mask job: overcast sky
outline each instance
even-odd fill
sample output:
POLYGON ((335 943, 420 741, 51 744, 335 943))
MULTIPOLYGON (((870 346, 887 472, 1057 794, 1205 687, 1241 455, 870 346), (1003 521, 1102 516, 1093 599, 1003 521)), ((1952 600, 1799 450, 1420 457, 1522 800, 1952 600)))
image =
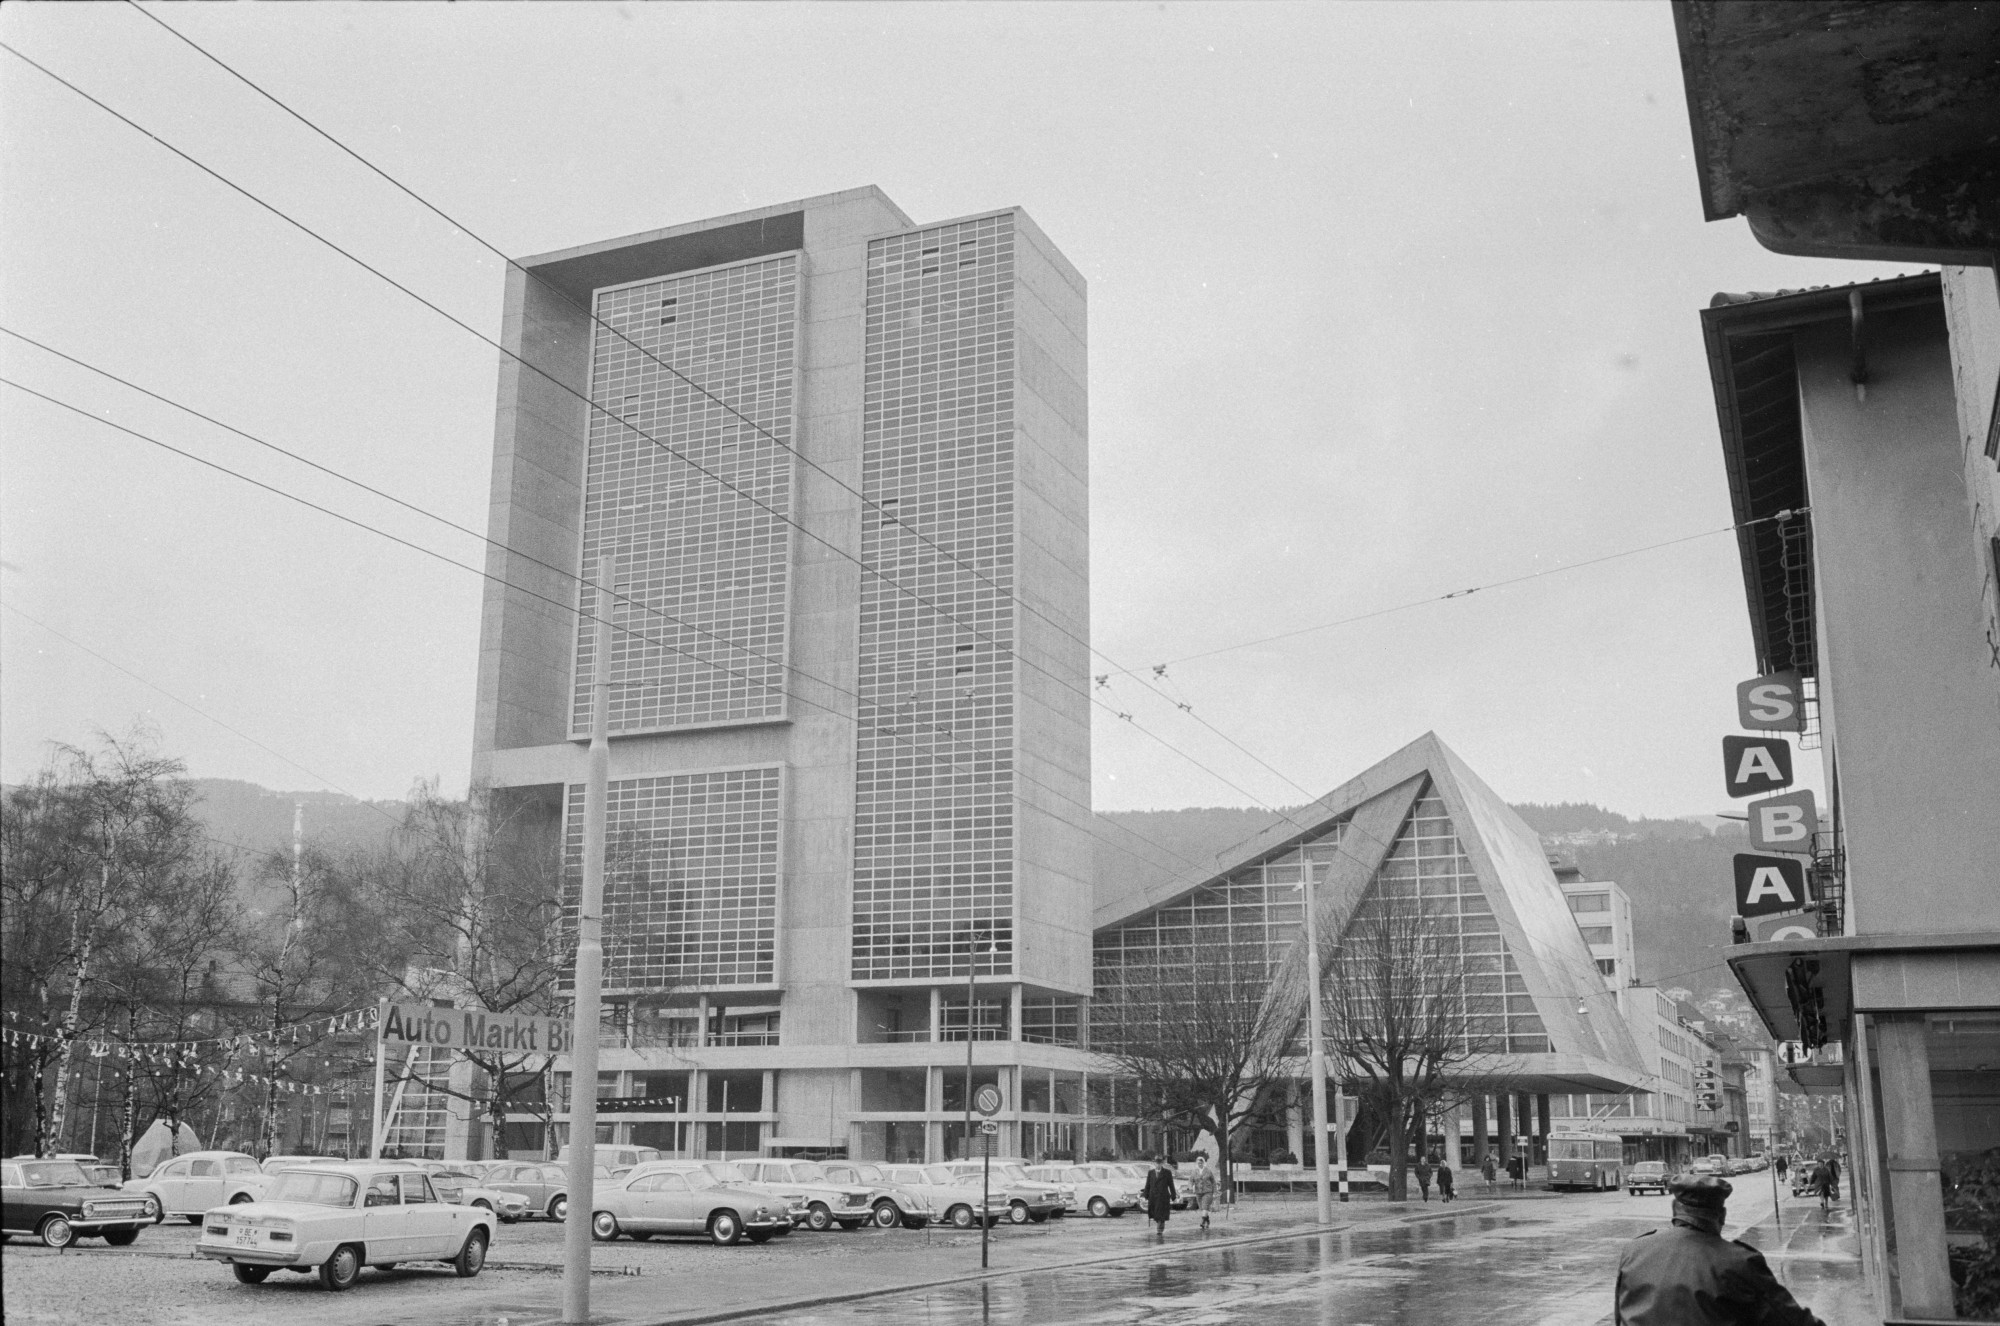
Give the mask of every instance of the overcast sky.
MULTIPOLYGON (((1722 809, 1719 737, 1734 728, 1734 684, 1755 670, 1734 540, 1725 534, 1264 645, 1244 642, 1727 526, 1731 517, 1697 314, 1713 292, 1865 280, 1889 269, 1770 255, 1739 222, 1702 222, 1668 5, 317 5, 165 7, 152 11, 511 254, 525 255, 865 184, 878 184, 919 222, 1021 205, 1089 279, 1094 631, 1102 671, 1168 663, 1165 700, 1129 676, 1111 682, 1095 727, 1099 809, 1295 802, 1321 793, 1430 728, 1509 800, 1592 800, 1626 814, 1681 815, 1722 809)), ((195 774, 398 797, 420 776, 462 791, 470 760, 479 579, 5 387, 4 493, 0 495, 0 777, 28 776, 55 741, 150 721, 195 774)), ((0 54, 4 325, 475 528, 484 529, 497 366, 493 350, 8 55, 0 54)), ((489 335, 498 335, 504 266, 123 4, 0 6, 5 41, 489 335)), ((3 337, 5 376, 476 565, 478 545, 3 337)))

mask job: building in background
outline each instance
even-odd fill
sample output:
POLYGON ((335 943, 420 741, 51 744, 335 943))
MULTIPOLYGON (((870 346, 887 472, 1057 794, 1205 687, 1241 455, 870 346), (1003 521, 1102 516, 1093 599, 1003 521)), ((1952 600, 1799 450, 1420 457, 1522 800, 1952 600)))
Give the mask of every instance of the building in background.
POLYGON ((1551 865, 1593 959, 1608 988, 1618 989, 1637 978, 1633 930, 1633 917, 1630 899, 1621 886, 1612 882, 1592 882, 1584 880, 1582 871, 1571 862, 1552 860, 1551 865))
MULTIPOLYGON (((1090 989, 1085 293, 1083 279, 1021 210, 1009 207, 919 227, 876 188, 863 188, 525 258, 509 275, 499 404, 482 636, 472 784, 491 816, 579 858, 591 686, 601 667, 613 674, 601 1138, 702 1155, 803 1151, 934 1159, 957 1151, 968 1039, 981 1077, 1010 1080, 1003 1147, 1017 1149, 1034 1079, 1076 1110, 1076 1006, 1090 989), (614 571, 610 656, 594 657, 589 626, 598 591, 578 583, 608 557, 614 571)), ((503 1145, 539 1152, 552 1141, 524 1110, 503 1145)))
POLYGON ((1809 1091, 1839 1094, 1832 1144, 1846 1140, 1865 1271, 1886 1318, 2000 1317, 2000 1248, 1979 1192, 2000 1183, 2000 897, 1994 857, 2000 754, 2000 196, 1993 137, 2000 111, 1992 54, 2000 47, 2000 9, 1990 5, 1808 3, 1778 7, 1685 0, 1674 5, 1702 204, 1711 220, 1741 214, 1766 247, 1798 255, 1939 264, 1943 270, 1842 288, 1718 296, 1703 317, 1759 673, 1793 669, 1816 688, 1817 708, 1800 744, 1819 743, 1831 802, 1831 828, 1814 841, 1812 880, 1821 905, 1819 937, 1736 946, 1728 961, 1769 1031, 1808 1052, 1788 1073, 1809 1091))

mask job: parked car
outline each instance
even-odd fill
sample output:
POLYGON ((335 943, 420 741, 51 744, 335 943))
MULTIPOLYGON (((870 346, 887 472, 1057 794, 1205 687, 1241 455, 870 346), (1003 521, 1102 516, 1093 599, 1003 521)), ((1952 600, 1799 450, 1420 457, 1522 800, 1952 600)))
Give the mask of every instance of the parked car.
MULTIPOLYGON (((1075 1194, 1064 1192, 1064 1185, 1040 1181, 1029 1177, 1025 1161, 1020 1159, 995 1157, 990 1162, 991 1186, 1004 1189, 1008 1198, 1008 1220, 1015 1224, 1046 1221, 1051 1215, 1062 1215, 1075 1194)), ((980 1187, 987 1160, 952 1161, 945 1167, 974 1189, 980 1187)))
POLYGON ((358 1161, 334 1165, 316 1165, 278 1171, 260 1199, 248 1203, 220 1206, 206 1212, 197 1251, 204 1257, 230 1263, 237 1281, 252 1285, 263 1282, 274 1269, 317 1274, 326 1289, 350 1289, 365 1265, 387 1269, 409 1261, 449 1262, 460 1277, 475 1277, 482 1268, 495 1231, 496 1217, 490 1211, 443 1202, 421 1167, 399 1161, 358 1161))
POLYGON ((65 1248, 80 1238, 101 1237, 114 1247, 134 1243, 141 1229, 157 1220, 155 1207, 145 1198, 109 1190, 92 1180, 75 1161, 21 1157, 0 1162, 0 1234, 32 1234, 50 1248, 65 1248))
POLYGON ((159 1165, 145 1178, 126 1182, 123 1191, 148 1195, 157 1205, 159 1218, 181 1215, 191 1224, 201 1224, 203 1213, 214 1206, 252 1202, 261 1195, 269 1179, 254 1158, 242 1153, 223 1151, 199 1151, 175 1157, 159 1165))
POLYGON ((934 1220, 942 1220, 945 1212, 932 1201, 919 1166, 903 1166, 916 1171, 916 1182, 891 1182, 881 1166, 865 1160, 821 1160, 820 1167, 835 1184, 859 1184, 875 1190, 874 1222, 886 1230, 899 1225, 908 1230, 919 1230, 934 1220))
POLYGON ((419 1162, 429 1175, 442 1200, 447 1202, 480 1207, 493 1211, 503 1222, 508 1223, 521 1219, 528 1213, 526 1199, 517 1193, 485 1186, 478 1175, 460 1167, 458 1162, 431 1162, 419 1162))
POLYGON ((872 1185, 835 1182, 819 1162, 781 1158, 727 1162, 756 1190, 782 1195, 788 1200, 802 1200, 807 1208, 802 1227, 822 1232, 836 1225, 845 1230, 854 1230, 876 1219, 875 1207, 878 1197, 887 1195, 872 1185))
MULTIPOLYGON (((1135 1186, 1135 1190, 1142 1192, 1151 1167, 1147 1165, 1133 1162, 1108 1162, 1103 1165, 1107 1170, 1127 1176, 1135 1186)), ((1198 1205, 1198 1200, 1185 1176, 1176 1171, 1175 1175, 1177 1196, 1174 1204, 1176 1209, 1193 1209, 1198 1205)))
POLYGON ((343 1157, 312 1155, 299 1155, 283 1156, 273 1155, 265 1159, 260 1166, 262 1172, 268 1175, 273 1174, 282 1169, 306 1165, 346 1163, 347 1158, 343 1157))
POLYGON ((502 1162, 488 1167, 483 1180, 486 1187, 517 1194, 523 1198, 526 1214, 543 1216, 558 1221, 565 1218, 567 1209, 568 1172, 566 1167, 548 1162, 502 1162))
POLYGON ((781 1200, 763 1192, 725 1184, 701 1168, 663 1168, 647 1165, 636 1167, 629 1177, 596 1193, 592 1221, 592 1237, 604 1242, 626 1235, 643 1242, 657 1234, 705 1235, 717 1246, 729 1246, 744 1237, 759 1245, 792 1228, 792 1217, 781 1200))
POLYGON ((1135 1183, 1129 1176, 1104 1165, 1045 1164, 1026 1168, 1030 1177, 1044 1182, 1057 1184, 1072 1195, 1066 1205, 1066 1213, 1086 1212, 1093 1217, 1120 1216, 1139 1207, 1141 1183, 1135 1183))
POLYGON ((1641 1161, 1628 1167, 1625 1176, 1625 1185, 1628 1195, 1638 1195, 1643 1192, 1656 1189, 1664 1196, 1667 1191, 1668 1176, 1666 1163, 1658 1161, 1641 1161))
MULTIPOLYGON (((598 1144, 593 1147, 593 1161, 606 1166, 613 1171, 630 1170, 641 1164, 665 1158, 659 1150, 649 1147, 626 1145, 598 1144)), ((557 1163, 567 1165, 572 1148, 565 1145, 558 1154, 557 1163)))

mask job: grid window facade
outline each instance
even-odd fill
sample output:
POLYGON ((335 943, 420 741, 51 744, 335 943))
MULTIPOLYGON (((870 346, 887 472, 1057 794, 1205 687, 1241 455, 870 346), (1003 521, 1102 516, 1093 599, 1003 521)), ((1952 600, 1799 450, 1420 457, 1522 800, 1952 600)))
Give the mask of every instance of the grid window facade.
POLYGON ((863 528, 853 905, 852 978, 859 980, 963 976, 973 935, 991 939, 973 959, 982 976, 1013 973, 1014 749, 1014 230, 1006 214, 871 241, 867 269, 862 489, 868 501, 863 528))
MULTIPOLYGON (((781 770, 775 767, 618 780, 609 784, 604 912, 604 988, 635 991, 774 985, 776 978, 776 933, 783 789, 781 770)), ((569 787, 566 847, 566 896, 572 923, 582 863, 584 786, 569 787)))
MULTIPOLYGON (((591 363, 589 439, 582 562, 587 577, 605 552, 614 557, 622 601, 614 606, 610 731, 628 733, 784 718, 796 373, 798 306, 797 256, 785 256, 596 291, 591 363)), ((596 590, 585 586, 576 644, 572 734, 587 736, 595 665, 591 625, 596 590)))
MULTIPOLYGON (((1469 1039, 1493 1054, 1547 1052, 1550 1047, 1545 1028, 1441 798, 1427 785, 1363 894, 1359 906, 1364 909, 1386 898, 1420 898, 1442 918, 1442 938, 1462 975, 1469 1039)), ((1302 871, 1328 872, 1345 839, 1349 820, 1345 816, 1315 838, 1279 856, 1243 868, 1179 901, 1126 925, 1098 932, 1093 949, 1098 999, 1113 998, 1121 969, 1134 973, 1127 988, 1146 988, 1140 969, 1167 960, 1191 945, 1229 944, 1251 961, 1261 951, 1268 972, 1274 976, 1303 929, 1302 871)), ((1335 962, 1328 980, 1339 980, 1339 962, 1335 962)))
POLYGON ((1363 909, 1384 899, 1418 899, 1441 920, 1440 938, 1455 954, 1467 1005, 1468 1038, 1478 1050, 1495 1053, 1539 1053, 1551 1050, 1546 1029, 1470 861, 1464 851, 1445 806, 1432 787, 1427 785, 1359 904, 1363 909))

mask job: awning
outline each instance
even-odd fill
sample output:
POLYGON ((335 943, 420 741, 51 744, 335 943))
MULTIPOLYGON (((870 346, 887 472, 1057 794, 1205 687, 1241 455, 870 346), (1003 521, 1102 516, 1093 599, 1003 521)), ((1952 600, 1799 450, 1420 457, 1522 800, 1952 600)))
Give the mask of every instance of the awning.
POLYGON ((1845 936, 1737 945, 1724 957, 1771 1035, 1781 1041, 1804 1041, 1796 995, 1817 993, 1825 1043, 1839 1044, 1848 1038, 1853 1013, 1897 1009, 1933 1009, 2000 1006, 2000 932, 1845 936), (1855 974, 1857 962, 1863 970, 1862 996, 1857 1004, 1855 974))

